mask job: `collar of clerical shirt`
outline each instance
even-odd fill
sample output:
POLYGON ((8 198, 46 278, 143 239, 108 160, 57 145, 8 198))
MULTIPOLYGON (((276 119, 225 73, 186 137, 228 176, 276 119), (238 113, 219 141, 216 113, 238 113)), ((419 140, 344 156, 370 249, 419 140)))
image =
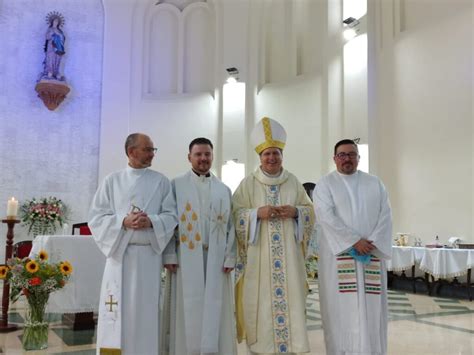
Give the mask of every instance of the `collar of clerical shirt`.
POLYGON ((208 181, 211 176, 210 172, 208 172, 205 174, 201 174, 192 169, 191 169, 194 174, 194 176, 198 178, 199 181, 204 182, 208 181))
POLYGON ((140 169, 134 168, 129 165, 127 165, 126 171, 131 174, 136 175, 141 175, 145 174, 148 170, 148 168, 142 168, 140 169))
POLYGON ((355 180, 359 177, 358 176, 359 171, 357 170, 352 174, 346 174, 340 173, 340 172, 336 170, 336 171, 339 175, 340 176, 348 181, 355 180))

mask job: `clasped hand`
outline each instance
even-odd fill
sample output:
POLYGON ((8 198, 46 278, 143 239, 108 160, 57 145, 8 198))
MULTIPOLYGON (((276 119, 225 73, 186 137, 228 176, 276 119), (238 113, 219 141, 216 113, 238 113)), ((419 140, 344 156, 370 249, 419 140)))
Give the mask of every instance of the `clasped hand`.
POLYGON ((257 217, 260 219, 283 218, 281 219, 290 218, 295 218, 297 215, 297 210, 295 207, 288 205, 278 206, 274 206, 269 205, 261 207, 257 210, 257 217))
POLYGON ((360 240, 353 245, 353 246, 357 251, 360 255, 365 255, 370 253, 375 249, 376 249, 375 245, 373 245, 373 241, 368 240, 364 239, 360 239, 360 240))
POLYGON ((134 229, 138 230, 139 229, 151 228, 151 221, 146 213, 142 211, 139 212, 132 212, 127 215, 123 220, 123 224, 125 228, 134 229))

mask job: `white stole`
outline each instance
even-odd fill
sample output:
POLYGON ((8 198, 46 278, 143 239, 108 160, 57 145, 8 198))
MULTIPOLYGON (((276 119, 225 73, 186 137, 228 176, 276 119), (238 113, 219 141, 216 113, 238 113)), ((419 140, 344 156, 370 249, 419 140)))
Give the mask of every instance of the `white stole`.
MULTIPOLYGON (((182 275, 186 341, 187 350, 191 353, 213 353, 218 352, 218 347, 224 280, 223 268, 230 222, 231 197, 228 188, 215 177, 211 176, 210 188, 211 196, 210 201, 211 211, 201 211, 192 172, 188 173, 174 180, 177 204, 179 225, 179 239, 180 267, 182 275), (200 219, 210 213, 210 224, 206 279, 204 275, 202 233, 200 219)), ((233 227, 230 228, 229 238, 233 238, 233 227)))

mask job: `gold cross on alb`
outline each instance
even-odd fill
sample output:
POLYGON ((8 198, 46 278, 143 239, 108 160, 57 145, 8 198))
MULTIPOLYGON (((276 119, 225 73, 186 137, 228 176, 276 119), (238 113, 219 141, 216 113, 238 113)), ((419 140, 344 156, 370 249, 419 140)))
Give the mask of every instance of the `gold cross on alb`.
POLYGON ((113 296, 111 295, 109 295, 109 301, 107 301, 105 302, 106 306, 108 305, 110 307, 109 312, 111 312, 114 310, 112 309, 113 305, 114 305, 118 306, 118 302, 116 300, 114 303, 113 299, 113 296))

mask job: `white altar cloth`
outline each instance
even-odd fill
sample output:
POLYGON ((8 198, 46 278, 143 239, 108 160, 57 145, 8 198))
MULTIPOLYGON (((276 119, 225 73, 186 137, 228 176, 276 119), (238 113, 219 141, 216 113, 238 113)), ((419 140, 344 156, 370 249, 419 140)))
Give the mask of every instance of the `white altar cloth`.
POLYGON ((392 246, 392 258, 386 262, 388 272, 389 271, 403 271, 411 269, 412 266, 420 263, 423 257, 426 248, 422 247, 410 247, 392 246))
POLYGON ((464 249, 426 248, 422 259, 420 263, 420 269, 432 275, 436 278, 449 278, 461 276, 467 273, 467 271, 474 266, 474 250, 470 249, 464 249))
POLYGON ((30 257, 34 256, 41 250, 45 250, 49 256, 49 261, 54 262, 67 260, 71 263, 73 270, 69 281, 64 288, 51 294, 49 300, 46 311, 52 313, 66 313, 97 312, 99 303, 100 288, 105 264, 105 257, 99 249, 91 236, 54 235, 52 236, 45 235, 43 236, 37 236, 33 242, 32 249, 30 253, 30 257))
POLYGON ((387 262, 387 271, 402 271, 410 269, 413 265, 418 264, 420 270, 432 275, 436 278, 450 278, 464 275, 470 269, 474 266, 474 250, 470 249, 424 248, 426 247, 406 247, 394 246, 392 249, 392 259, 387 262))

